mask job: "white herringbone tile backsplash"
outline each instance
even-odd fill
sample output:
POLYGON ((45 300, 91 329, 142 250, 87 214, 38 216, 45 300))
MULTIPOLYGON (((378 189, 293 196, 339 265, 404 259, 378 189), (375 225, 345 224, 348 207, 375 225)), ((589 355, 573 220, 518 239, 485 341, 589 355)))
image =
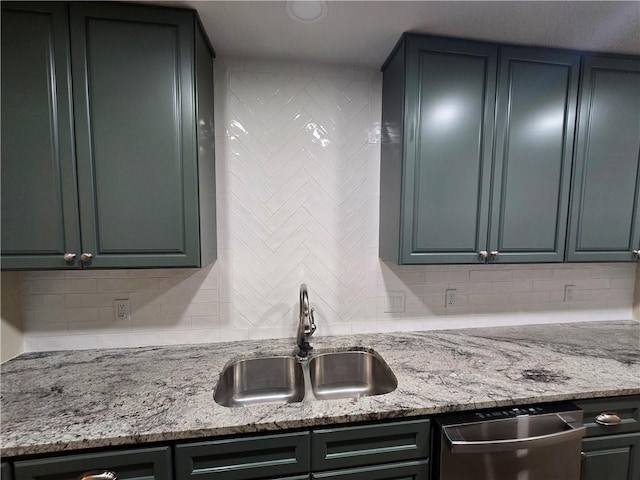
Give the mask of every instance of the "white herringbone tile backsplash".
POLYGON ((298 310, 299 283, 307 282, 318 325, 318 335, 452 328, 476 326, 631 318, 636 265, 606 264, 503 265, 400 267, 380 261, 377 256, 381 98, 381 74, 376 70, 338 66, 225 58, 216 62, 216 160, 218 204, 219 261, 203 269, 170 269, 46 272, 23 272, 20 277, 26 351, 209 342, 255 338, 291 337, 293 346, 298 310), (131 320, 114 320, 114 299, 130 300, 131 320), (404 296, 404 313, 387 313, 390 295, 404 296), (445 290, 456 289, 456 306, 445 308, 445 290), (563 301, 566 284, 576 285, 572 302, 563 301))

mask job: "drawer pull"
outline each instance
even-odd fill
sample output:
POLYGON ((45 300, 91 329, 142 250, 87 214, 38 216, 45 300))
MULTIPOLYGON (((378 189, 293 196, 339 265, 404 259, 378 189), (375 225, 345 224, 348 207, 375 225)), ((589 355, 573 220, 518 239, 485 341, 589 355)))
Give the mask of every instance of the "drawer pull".
POLYGON ((117 480, 117 475, 113 471, 105 470, 103 471, 100 470, 96 471, 91 471, 83 473, 77 480, 117 480))
POLYGON ((600 425, 607 426, 614 426, 620 424, 621 420, 617 413, 613 412, 604 412, 595 417, 595 422, 600 425))

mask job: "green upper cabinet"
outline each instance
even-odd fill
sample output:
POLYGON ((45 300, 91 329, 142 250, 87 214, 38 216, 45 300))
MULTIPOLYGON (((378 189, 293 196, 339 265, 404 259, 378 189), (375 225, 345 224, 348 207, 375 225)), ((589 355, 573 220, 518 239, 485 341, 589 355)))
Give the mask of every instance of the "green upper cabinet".
POLYGON ((640 60, 631 58, 599 57, 586 57, 583 66, 575 167, 572 189, 570 228, 567 255, 568 261, 634 261, 634 251, 640 248, 640 60))
POLYGON ((383 86, 383 137, 381 167, 381 191, 380 258, 408 264, 425 263, 470 263, 478 261, 478 251, 486 249, 491 172, 491 157, 498 49, 496 45, 437 38, 406 35, 384 69, 383 86))
POLYGON ((380 258, 403 264, 502 262, 511 263, 581 261, 632 261, 639 258, 640 242, 640 60, 632 58, 585 57, 580 79, 580 54, 553 50, 511 47, 485 43, 405 34, 384 66, 380 204, 380 258))
MULTIPOLYGON (((35 176, 31 158, 37 158, 27 141, 15 141, 16 157, 4 162, 12 172, 9 180, 35 191, 41 188, 53 191, 46 199, 58 200, 49 207, 61 209, 60 202, 53 194, 61 190, 73 206, 79 204, 79 215, 69 208, 56 218, 49 219, 46 231, 39 223, 19 229, 5 223, 3 206, 3 268, 149 267, 200 266, 215 260, 215 187, 214 160, 212 51, 192 11, 145 6, 93 3, 54 4, 72 37, 63 39, 52 49, 67 62, 56 71, 69 76, 69 59, 64 57, 70 50, 75 148, 58 154, 61 173, 56 176, 35 176), (40 261, 40 243, 63 224, 59 217, 71 224, 72 231, 59 240, 49 262, 40 261), (74 253, 75 259, 65 263, 62 253, 74 253), (13 243, 4 243, 6 229, 12 237, 13 243)), ((15 216, 31 220, 41 214, 33 204, 22 200, 14 189, 2 193, 2 202, 15 208, 15 216)), ((37 72, 39 58, 33 58, 34 67, 27 71, 6 63, 3 51, 3 95, 5 99, 4 71, 17 82, 11 86, 19 94, 24 87, 17 84, 22 77, 32 78, 31 70, 37 72)), ((2 105, 3 133, 20 128, 19 117, 2 105)), ((44 118, 52 117, 46 112, 56 103, 44 102, 44 98, 31 99, 44 118)), ((17 37, 30 47, 31 43, 24 33, 17 37)))
POLYGON ((489 262, 562 262, 564 258, 574 132, 579 78, 580 56, 542 49, 505 47, 500 49, 498 97, 496 108, 496 137, 494 160, 489 242, 489 262))
POLYGON ((380 257, 403 264, 502 262, 546 262, 563 260, 571 166, 573 129, 577 99, 580 56, 541 49, 499 47, 493 44, 406 34, 384 67, 381 178, 380 257))
POLYGON ((80 245, 72 118, 68 14, 66 5, 52 2, 42 3, 23 2, 15 4, 2 2, 1 129, 1 175, 2 179, 1 222, 2 268, 53 268, 65 266, 64 253, 80 251, 80 245))

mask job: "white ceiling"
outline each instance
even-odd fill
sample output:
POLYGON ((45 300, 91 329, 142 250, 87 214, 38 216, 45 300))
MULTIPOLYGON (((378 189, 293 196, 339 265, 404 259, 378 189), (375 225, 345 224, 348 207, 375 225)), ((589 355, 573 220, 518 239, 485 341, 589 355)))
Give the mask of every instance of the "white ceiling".
POLYGON ((509 1, 329 1, 327 17, 317 23, 307 24, 293 21, 285 11, 286 1, 205 1, 182 0, 167 2, 154 2, 197 9, 218 55, 303 60, 366 66, 379 68, 403 32, 408 31, 510 43, 640 55, 640 1, 621 2, 615 1, 547 1, 539 2, 509 1))

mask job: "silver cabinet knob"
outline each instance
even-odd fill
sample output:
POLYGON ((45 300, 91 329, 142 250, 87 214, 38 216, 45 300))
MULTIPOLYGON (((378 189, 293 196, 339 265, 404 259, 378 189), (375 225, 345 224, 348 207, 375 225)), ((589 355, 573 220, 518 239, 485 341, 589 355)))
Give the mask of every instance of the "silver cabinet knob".
POLYGON ((496 258, 498 258, 499 254, 499 252, 497 251, 491 251, 490 253, 491 257, 496 258))
POLYGON ((478 251, 478 255, 483 259, 487 259, 489 254, 488 253, 486 250, 483 250, 479 252, 478 251))
POLYGON ((112 471, 106 470, 102 471, 92 471, 83 473, 77 480, 117 480, 117 475, 112 471))
POLYGON ((616 412, 604 412, 595 417, 595 422, 600 425, 607 426, 613 426, 621 424, 621 420, 616 412))
POLYGON ((640 257, 640 250, 632 250, 632 252, 636 257, 640 257))
POLYGON ((80 257, 80 258, 83 263, 87 263, 90 262, 93 256, 91 253, 82 253, 80 257))
POLYGON ((64 261, 67 263, 72 263, 75 261, 76 255, 75 253, 65 253, 63 257, 64 261))

